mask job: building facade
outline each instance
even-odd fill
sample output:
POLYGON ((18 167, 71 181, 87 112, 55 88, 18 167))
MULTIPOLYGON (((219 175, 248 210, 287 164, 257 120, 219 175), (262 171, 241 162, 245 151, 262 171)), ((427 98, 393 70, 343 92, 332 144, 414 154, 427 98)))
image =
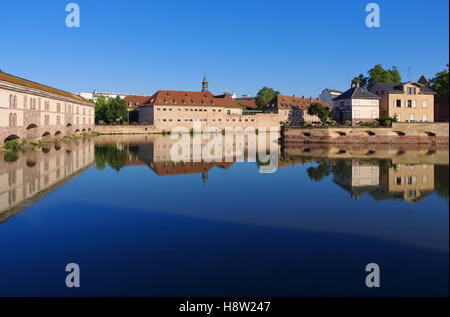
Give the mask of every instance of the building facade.
POLYGON ((4 73, 0 73, 0 134, 1 142, 6 142, 10 140, 25 138, 31 140, 54 136, 63 136, 92 131, 94 127, 95 108, 93 103, 79 96, 4 73))
POLYGON ((354 83, 351 88, 333 99, 334 119, 340 122, 351 121, 352 125, 355 125, 361 122, 373 121, 379 118, 379 102, 381 98, 359 86, 359 83, 354 83))
POLYGON ((203 128, 208 127, 216 127, 220 129, 240 127, 253 127, 255 128, 264 127, 268 128, 275 127, 279 128, 278 116, 262 114, 247 115, 243 114, 241 106, 237 102, 227 95, 215 96, 210 92, 206 90, 201 92, 189 91, 176 91, 160 90, 148 99, 144 104, 139 107, 139 123, 146 125, 153 125, 156 129, 168 131, 177 127, 184 127, 188 129, 194 128, 194 122, 203 128))
POLYGON ((341 94, 342 94, 342 91, 340 91, 332 89, 327 88, 326 90, 325 88, 319 96, 319 99, 327 103, 332 104, 332 100, 341 94))
POLYGON ((268 103, 262 110, 268 113, 277 113, 279 116, 279 121, 283 122, 290 121, 291 125, 301 125, 307 122, 320 122, 320 120, 316 115, 312 116, 308 114, 308 110, 310 106, 314 103, 318 103, 325 107, 332 108, 329 104, 318 99, 283 95, 279 94, 268 103))
POLYGON ((370 91, 380 97, 380 110, 382 114, 391 117, 396 117, 399 122, 434 122, 434 98, 435 92, 425 85, 413 81, 399 84, 391 83, 377 83, 370 88, 370 91))

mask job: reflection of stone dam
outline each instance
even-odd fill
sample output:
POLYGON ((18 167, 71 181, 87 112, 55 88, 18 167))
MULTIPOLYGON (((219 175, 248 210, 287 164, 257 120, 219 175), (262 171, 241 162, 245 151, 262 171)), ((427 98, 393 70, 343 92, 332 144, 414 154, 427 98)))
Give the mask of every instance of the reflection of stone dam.
POLYGON ((60 186, 88 168, 94 161, 94 142, 92 138, 84 139, 68 144, 62 144, 58 146, 53 145, 18 155, 16 159, 11 162, 6 162, 3 156, 0 157, 0 222, 4 221, 22 210, 31 201, 39 199, 60 186))

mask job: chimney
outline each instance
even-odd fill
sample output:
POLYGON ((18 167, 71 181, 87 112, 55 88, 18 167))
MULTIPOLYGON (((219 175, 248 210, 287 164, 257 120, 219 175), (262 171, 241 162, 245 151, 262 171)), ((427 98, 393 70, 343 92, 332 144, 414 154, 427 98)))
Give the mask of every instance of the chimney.
POLYGON ((360 83, 358 82, 352 82, 351 84, 351 88, 360 87, 360 83))

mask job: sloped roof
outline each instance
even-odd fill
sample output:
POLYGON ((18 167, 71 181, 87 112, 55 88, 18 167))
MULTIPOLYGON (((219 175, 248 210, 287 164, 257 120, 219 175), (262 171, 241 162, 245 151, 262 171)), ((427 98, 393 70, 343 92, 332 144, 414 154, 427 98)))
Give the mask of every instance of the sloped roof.
POLYGON ((43 91, 46 92, 58 95, 69 98, 75 99, 79 101, 92 103, 90 101, 80 96, 64 91, 44 85, 31 81, 12 75, 6 73, 0 72, 0 81, 3 81, 22 86, 43 91))
POLYGON ((327 88, 323 91, 327 91, 331 93, 342 94, 342 91, 337 90, 333 89, 327 88))
POLYGON ((124 100, 128 108, 130 102, 132 106, 136 106, 137 105, 139 106, 145 103, 150 97, 151 96, 149 96, 129 95, 125 96, 124 100))
POLYGON ((384 83, 382 82, 376 83, 376 86, 386 91, 386 93, 394 93, 403 94, 404 92, 404 85, 409 84, 413 84, 419 87, 420 89, 420 93, 423 94, 436 94, 432 89, 418 82, 410 81, 411 82, 399 83, 384 83))
POLYGON ((317 98, 310 98, 291 96, 283 95, 279 94, 268 104, 273 104, 274 100, 276 102, 276 106, 280 109, 284 109, 295 108, 303 110, 308 110, 312 103, 318 103, 322 105, 331 109, 331 108, 330 104, 323 101, 317 98))
POLYGON ((333 99, 334 101, 348 99, 382 99, 378 96, 368 91, 361 87, 355 87, 351 88, 333 99))
POLYGON ((178 91, 164 90, 160 90, 152 96, 147 99, 143 105, 144 106, 164 105, 179 106, 202 106, 234 108, 241 108, 237 102, 228 96, 219 97, 215 97, 211 92, 207 91, 200 92, 188 91, 178 91))
POLYGON ((253 110, 257 109, 256 101, 254 100, 237 100, 238 103, 243 105, 250 109, 254 109, 253 110))

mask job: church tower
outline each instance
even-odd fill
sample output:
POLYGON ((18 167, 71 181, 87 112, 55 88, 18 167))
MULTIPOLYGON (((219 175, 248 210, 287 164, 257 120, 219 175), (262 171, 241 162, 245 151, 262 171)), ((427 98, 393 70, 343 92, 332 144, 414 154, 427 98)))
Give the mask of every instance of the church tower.
POLYGON ((202 92, 207 91, 208 91, 208 82, 206 76, 204 76, 202 84, 202 92))

